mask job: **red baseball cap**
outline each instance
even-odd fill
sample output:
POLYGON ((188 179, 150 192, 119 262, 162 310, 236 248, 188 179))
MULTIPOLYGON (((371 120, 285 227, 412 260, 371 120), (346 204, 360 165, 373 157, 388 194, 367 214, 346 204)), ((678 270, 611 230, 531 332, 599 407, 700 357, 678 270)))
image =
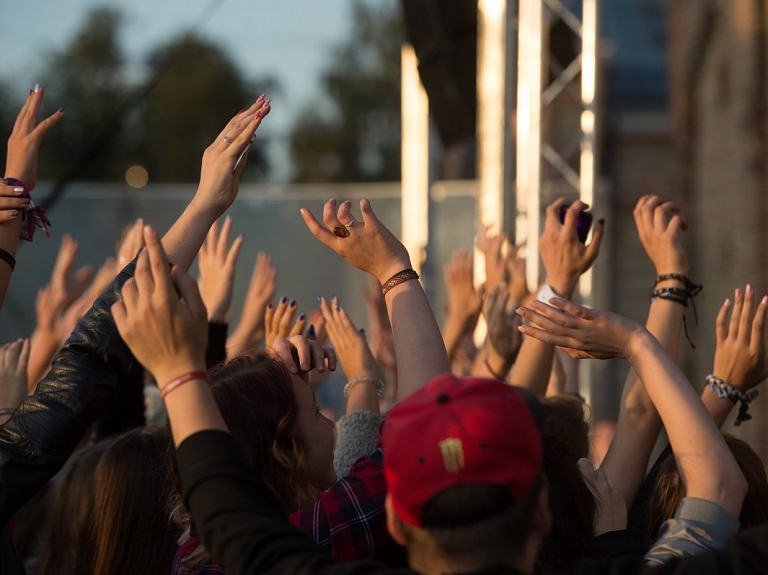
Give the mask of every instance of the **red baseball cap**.
POLYGON ((541 437, 530 411, 514 388, 498 380, 474 378, 459 378, 446 374, 437 377, 390 411, 383 424, 381 440, 384 450, 384 473, 393 506, 399 517, 408 524, 420 527, 424 524, 423 511, 432 498, 451 487, 467 485, 489 485, 506 487, 511 495, 511 502, 518 502, 527 494, 539 476, 542 464, 541 437))

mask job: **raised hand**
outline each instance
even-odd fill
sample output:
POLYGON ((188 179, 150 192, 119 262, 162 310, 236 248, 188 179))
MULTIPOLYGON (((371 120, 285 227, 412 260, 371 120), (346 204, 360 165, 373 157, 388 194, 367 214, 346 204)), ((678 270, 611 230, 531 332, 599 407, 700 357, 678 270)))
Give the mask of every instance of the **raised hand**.
POLYGON ((349 381, 361 376, 368 376, 380 379, 381 374, 375 359, 367 343, 365 335, 359 331, 340 304, 338 298, 334 297, 329 303, 325 298, 321 298, 320 307, 322 313, 329 339, 333 345, 338 359, 349 381))
POLYGON ((768 376, 768 365, 766 361, 764 328, 766 313, 768 309, 768 295, 762 298, 756 310, 754 304, 754 289, 748 284, 743 292, 739 289, 735 290, 733 304, 727 298, 718 314, 716 321, 716 336, 717 344, 714 360, 713 375, 742 391, 746 391, 756 386, 768 376), (728 322, 728 311, 732 311, 728 322))
POLYGON ((568 298, 572 295, 580 275, 589 269, 598 255, 604 232, 604 221, 599 221, 594 228, 590 244, 584 244, 579 241, 576 226, 577 216, 589 206, 578 200, 568 206, 564 222, 559 221, 560 208, 568 202, 565 198, 560 198, 547 207, 544 229, 539 240, 539 251, 547 274, 545 282, 559 295, 568 298))
POLYGON ((200 184, 195 200, 201 199, 221 214, 229 207, 236 197, 239 186, 239 181, 246 162, 242 161, 235 171, 236 162, 241 154, 247 150, 258 127, 271 109, 270 100, 265 100, 263 96, 246 110, 232 118, 216 139, 205 151, 202 162, 200 184))
POLYGON ((504 251, 510 246, 505 232, 491 233, 490 226, 483 225, 478 235, 476 243, 479 250, 483 253, 485 261, 486 281, 486 285, 489 289, 498 285, 505 285, 507 282, 507 276, 506 259, 504 251))
POLYGON ((401 271, 411 268, 410 258, 404 246, 377 218, 368 200, 364 199, 359 202, 363 221, 356 220, 351 213, 351 202, 345 201, 338 205, 334 198, 324 204, 323 217, 324 226, 305 208, 301 208, 301 214, 307 226, 316 238, 335 251, 353 266, 374 276, 383 284, 394 275, 401 271))
POLYGON ((279 338, 286 338, 290 336, 302 334, 306 325, 306 313, 301 313, 295 323, 292 322, 297 310, 295 299, 290 300, 284 295, 276 306, 270 302, 266 308, 265 320, 266 338, 266 347, 271 348, 275 340, 279 338))
POLYGON ((0 423, 6 421, 28 393, 27 366, 30 353, 30 339, 20 339, 16 341, 0 346, 0 423))
POLYGON ((487 354, 488 364, 496 375, 505 377, 517 357, 523 339, 518 327, 520 323, 519 317, 512 310, 508 309, 508 304, 517 302, 510 302, 508 289, 501 285, 493 288, 486 297, 485 308, 485 313, 488 329, 487 354))
POLYGON ((151 226, 144 226, 143 233, 146 248, 138 258, 134 277, 127 281, 122 288, 122 299, 114 304, 111 309, 118 331, 137 359, 152 373, 161 389, 173 379, 186 372, 206 372, 205 353, 207 342, 207 313, 195 280, 175 266, 172 271, 156 231, 151 226))
POLYGON ((140 217, 134 223, 124 227, 122 233, 121 239, 117 242, 116 249, 117 264, 121 270, 137 256, 139 250, 144 246, 143 233, 144 221, 140 217))
POLYGON ((252 274, 237 327, 227 341, 228 355, 235 356, 248 349, 255 347, 265 336, 265 315, 268 302, 272 299, 275 290, 276 268, 272 265, 270 256, 263 252, 259 252, 256 261, 252 274))
POLYGON ((272 351, 288 369, 291 373, 306 376, 308 372, 315 370, 319 372, 335 371, 337 364, 336 354, 333 349, 322 346, 317 342, 301 335, 293 335, 286 338, 276 338, 271 347, 272 351))
POLYGON ((464 248, 453 253, 450 262, 444 266, 444 275, 448 297, 448 311, 443 331, 443 337, 449 357, 453 354, 460 341, 474 331, 483 304, 482 295, 475 289, 472 276, 473 268, 472 255, 464 248))
POLYGON ((43 88, 38 85, 31 91, 18 116, 8 142, 5 176, 19 180, 31 191, 36 185, 38 153, 44 135, 54 127, 62 118, 65 110, 62 108, 38 124, 38 119, 43 97, 43 88))
POLYGON ((607 359, 617 357, 627 359, 630 355, 630 342, 633 334, 645 330, 634 321, 609 311, 588 309, 559 298, 551 298, 548 305, 537 300, 530 301, 529 307, 519 307, 517 313, 532 325, 521 325, 518 329, 525 334, 562 349, 575 358, 607 359))
POLYGON ((654 265, 657 275, 674 273, 687 276, 690 271, 687 255, 682 244, 680 232, 687 230, 687 220, 680 215, 680 207, 655 195, 647 195, 640 198, 633 212, 639 238, 648 256, 654 265))
POLYGON ((223 323, 227 323, 232 299, 237 259, 244 242, 244 235, 239 235, 229 246, 232 224, 232 218, 228 215, 221 226, 216 221, 212 226, 199 252, 198 264, 200 275, 199 283, 201 296, 206 306, 209 321, 223 323))

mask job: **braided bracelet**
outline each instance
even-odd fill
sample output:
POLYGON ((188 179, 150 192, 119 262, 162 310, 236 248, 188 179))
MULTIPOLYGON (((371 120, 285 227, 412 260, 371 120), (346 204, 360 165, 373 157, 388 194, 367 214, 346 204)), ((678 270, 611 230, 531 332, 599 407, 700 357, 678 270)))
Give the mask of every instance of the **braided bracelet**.
POLYGON ((418 280, 420 276, 414 269, 405 269, 393 276, 382 285, 382 293, 384 295, 393 288, 400 284, 413 279, 418 280))
POLYGON ((343 392, 346 399, 348 400, 351 389, 359 383, 370 383, 376 386, 378 397, 382 397, 385 387, 385 382, 380 378, 376 378, 372 376, 363 375, 354 378, 348 381, 344 388, 343 392))
POLYGON ((734 403, 739 402, 740 404, 739 411, 734 422, 734 426, 739 426, 741 422, 750 420, 752 417, 748 412, 749 404, 758 396, 759 392, 756 388, 745 393, 740 391, 732 385, 723 381, 712 374, 706 376, 706 381, 711 391, 716 393, 719 399, 728 398, 734 403))
MULTIPOLYGON (((658 275, 651 290, 650 295, 651 303, 661 300, 670 301, 681 305, 687 309, 689 300, 692 302, 695 324, 698 325, 698 320, 696 307, 693 298, 701 292, 703 285, 694 283, 686 276, 682 274, 672 273, 658 275), (671 287, 655 288, 660 282, 671 279, 678 280, 684 284, 685 288, 675 287, 671 287)), ((687 327, 687 319, 684 313, 683 318, 684 335, 694 350, 695 346, 689 335, 687 327)))

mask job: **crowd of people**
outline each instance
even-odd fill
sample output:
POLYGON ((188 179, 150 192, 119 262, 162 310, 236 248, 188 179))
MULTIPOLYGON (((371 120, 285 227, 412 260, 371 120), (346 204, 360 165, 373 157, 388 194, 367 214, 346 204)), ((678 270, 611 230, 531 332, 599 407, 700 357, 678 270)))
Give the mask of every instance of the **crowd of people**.
MULTIPOLYGON (((687 304, 702 288, 694 282, 680 235, 687 225, 678 205, 654 195, 641 197, 633 213, 640 241, 655 268, 646 326, 608 311, 584 308, 571 300, 580 277, 599 256, 605 221, 597 221, 587 242, 576 229, 586 204, 561 198, 548 206, 538 248, 546 274, 540 286, 527 286, 520 253, 503 233, 482 228, 477 245, 485 260, 485 284, 475 286, 471 252, 461 249, 446 263, 447 319, 440 329, 405 247, 376 216, 372 203, 329 200, 319 215, 302 208, 300 216, 317 240, 370 277, 362 292, 368 314, 366 329, 359 329, 337 298, 318 298, 317 311, 298 314, 295 300, 275 297, 276 269, 267 254, 258 254, 238 325, 229 333, 234 275, 243 237, 232 238, 232 219, 224 214, 234 200, 256 130, 270 112, 271 102, 264 95, 232 118, 203 154, 199 189, 182 214, 164 235, 140 220, 126 226, 116 253, 97 269, 76 266, 78 242, 64 235, 50 282, 37 293, 35 332, 0 349, 0 571, 5 575, 287 573, 768 573, 768 481, 763 463, 749 445, 719 430, 738 403, 737 423, 749 420, 748 407, 767 372, 764 327, 768 301, 747 284, 722 304, 716 323, 717 351, 701 396, 676 364, 687 304), (588 408, 569 380, 568 358, 622 358, 630 365, 612 440, 603 454, 593 448, 588 408), (337 368, 345 374, 346 413, 333 422, 314 393, 337 368), (663 427, 670 443, 656 460, 650 458, 663 427), (475 343, 479 318, 486 324, 482 343, 475 343), (200 278, 187 274, 197 257, 200 278)), ((46 133, 65 117, 63 109, 38 122, 44 90, 37 85, 29 94, 11 133, 0 201, 0 305, 11 281, 20 239, 31 240, 39 227, 47 233, 47 215, 33 203, 38 151, 46 133)))

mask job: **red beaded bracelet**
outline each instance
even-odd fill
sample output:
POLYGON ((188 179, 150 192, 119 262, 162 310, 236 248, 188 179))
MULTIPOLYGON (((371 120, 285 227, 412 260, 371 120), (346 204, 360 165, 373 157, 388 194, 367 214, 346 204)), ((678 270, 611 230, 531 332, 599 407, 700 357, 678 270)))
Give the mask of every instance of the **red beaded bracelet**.
POLYGON ((175 389, 188 382, 194 380, 203 380, 208 382, 208 373, 204 371, 192 371, 184 374, 168 382, 161 390, 161 397, 164 398, 175 389))

